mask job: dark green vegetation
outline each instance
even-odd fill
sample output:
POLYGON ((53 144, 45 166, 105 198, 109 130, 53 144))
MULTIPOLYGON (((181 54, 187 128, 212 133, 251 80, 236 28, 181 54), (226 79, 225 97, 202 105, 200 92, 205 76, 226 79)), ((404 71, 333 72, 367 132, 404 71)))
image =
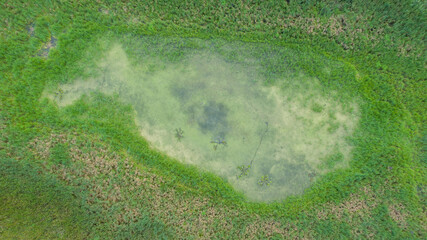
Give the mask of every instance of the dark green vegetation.
MULTIPOLYGON (((55 238, 85 239, 172 238, 235 238, 396 239, 424 239, 426 235, 426 183, 425 80, 425 5, 417 1, 292 1, 219 1, 165 1, 99 1, 99 5, 92 1, 1 1, 0 14, 0 238, 10 239, 55 238), (320 178, 301 196, 288 198, 282 202, 269 204, 249 203, 220 178, 178 162, 150 149, 146 141, 141 138, 133 122, 133 109, 123 104, 114 96, 95 94, 81 98, 72 107, 61 111, 54 103, 40 99, 44 87, 67 82, 80 77, 86 66, 79 61, 88 54, 87 49, 96 49, 100 38, 119 38, 129 34, 133 36, 152 35, 159 37, 193 37, 205 39, 218 38, 229 41, 240 41, 285 46, 307 54, 312 52, 341 63, 353 72, 333 70, 327 76, 311 62, 301 62, 295 69, 317 77, 323 85, 362 98, 361 117, 353 138, 354 150, 350 168, 330 173, 320 178)), ((273 79, 280 71, 271 62, 271 71, 264 73, 273 79)), ((332 165, 341 159, 339 155, 332 155, 325 163, 332 165)), ((323 111, 320 105, 313 105, 313 111, 323 111)))

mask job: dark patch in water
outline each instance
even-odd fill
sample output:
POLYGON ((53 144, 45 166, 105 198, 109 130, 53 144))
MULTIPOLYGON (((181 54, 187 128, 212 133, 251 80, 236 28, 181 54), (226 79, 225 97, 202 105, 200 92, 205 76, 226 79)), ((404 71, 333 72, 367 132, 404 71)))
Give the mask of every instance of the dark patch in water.
POLYGON ((200 83, 194 83, 189 86, 174 86, 170 88, 170 90, 173 96, 174 96, 178 99, 184 103, 185 103, 192 99, 193 94, 195 91, 199 91, 204 89, 206 88, 206 84, 202 82, 198 82, 200 83))
POLYGON ((213 137, 225 138, 225 136, 229 130, 228 122, 227 121, 228 109, 224 104, 213 101, 209 101, 203 108, 203 112, 201 116, 197 120, 198 125, 203 133, 211 132, 214 136, 213 137))
POLYGON ((50 48, 56 47, 58 39, 53 36, 51 36, 50 43, 50 48))
POLYGON ((307 186, 309 185, 309 176, 306 174, 301 174, 310 172, 310 166, 307 165, 307 163, 286 163, 280 166, 275 167, 279 169, 274 169, 273 172, 280 171, 281 173, 282 174, 273 173, 276 178, 275 180, 280 183, 285 184, 293 183, 294 184, 296 183, 301 184, 307 186))
POLYGON ((50 39, 42 48, 39 52, 38 55, 46 58, 48 55, 51 49, 52 48, 56 47, 58 39, 53 36, 52 35, 50 39))
POLYGON ((35 25, 33 22, 31 25, 30 23, 27 27, 27 32, 29 33, 30 37, 33 37, 34 35, 35 25))
POLYGON ((184 103, 191 99, 192 94, 193 90, 192 92, 190 89, 183 87, 175 87, 171 88, 171 93, 182 102, 184 102, 184 103))

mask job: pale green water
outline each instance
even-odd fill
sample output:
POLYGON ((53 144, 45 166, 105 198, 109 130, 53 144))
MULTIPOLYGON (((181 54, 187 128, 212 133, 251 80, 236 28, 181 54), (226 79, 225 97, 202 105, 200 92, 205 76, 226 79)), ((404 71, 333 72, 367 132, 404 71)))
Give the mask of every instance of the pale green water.
MULTIPOLYGON (((258 59, 246 58, 244 66, 237 61, 230 61, 212 51, 202 50, 185 55, 179 63, 168 63, 148 56, 138 61, 131 61, 121 45, 117 44, 110 48, 103 59, 97 62, 97 77, 89 79, 78 79, 71 83, 60 86, 64 91, 62 99, 54 98, 51 90, 46 90, 46 96, 57 101, 60 106, 65 106, 80 98, 82 94, 98 91, 107 94, 117 93, 124 102, 132 104, 136 112, 136 123, 140 126, 141 134, 156 148, 185 163, 194 164, 224 177, 237 189, 244 192, 251 200, 260 201, 278 200, 290 195, 299 194, 315 180, 314 174, 318 176, 334 169, 346 167, 351 157, 351 147, 345 139, 350 136, 358 121, 358 107, 356 103, 348 103, 344 106, 334 99, 335 92, 324 93, 317 79, 307 77, 302 74, 282 79, 274 86, 264 86, 261 72, 262 64, 258 59), (238 166, 249 165, 252 160, 252 164, 247 176, 239 178, 238 166), (259 186, 259 180, 266 175, 271 181, 270 186, 259 186), (182 138, 177 137, 177 129, 183 130, 182 138), (227 144, 217 144, 224 140, 227 144)), ((229 46, 223 46, 222 51, 231 51, 229 46)))

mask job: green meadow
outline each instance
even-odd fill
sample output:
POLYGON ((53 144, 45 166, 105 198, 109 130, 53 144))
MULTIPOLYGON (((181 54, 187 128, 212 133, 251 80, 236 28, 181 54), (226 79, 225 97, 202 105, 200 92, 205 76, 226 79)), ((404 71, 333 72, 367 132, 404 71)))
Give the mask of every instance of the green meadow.
POLYGON ((189 0, 185 1, 101 1, 2 1, 0 10, 0 239, 426 239, 426 115, 425 4, 420 1, 338 1, 234 1, 189 0))

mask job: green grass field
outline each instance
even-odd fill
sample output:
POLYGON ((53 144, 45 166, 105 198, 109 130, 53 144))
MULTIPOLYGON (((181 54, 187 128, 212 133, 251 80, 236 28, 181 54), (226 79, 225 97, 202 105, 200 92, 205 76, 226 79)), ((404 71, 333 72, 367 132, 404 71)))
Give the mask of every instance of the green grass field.
POLYGON ((426 113, 425 2, 412 0, 398 1, 335 0, 331 1, 190 0, 184 1, 12 1, 2 0, 0 6, 0 239, 423 239, 427 238, 426 191, 426 113))

